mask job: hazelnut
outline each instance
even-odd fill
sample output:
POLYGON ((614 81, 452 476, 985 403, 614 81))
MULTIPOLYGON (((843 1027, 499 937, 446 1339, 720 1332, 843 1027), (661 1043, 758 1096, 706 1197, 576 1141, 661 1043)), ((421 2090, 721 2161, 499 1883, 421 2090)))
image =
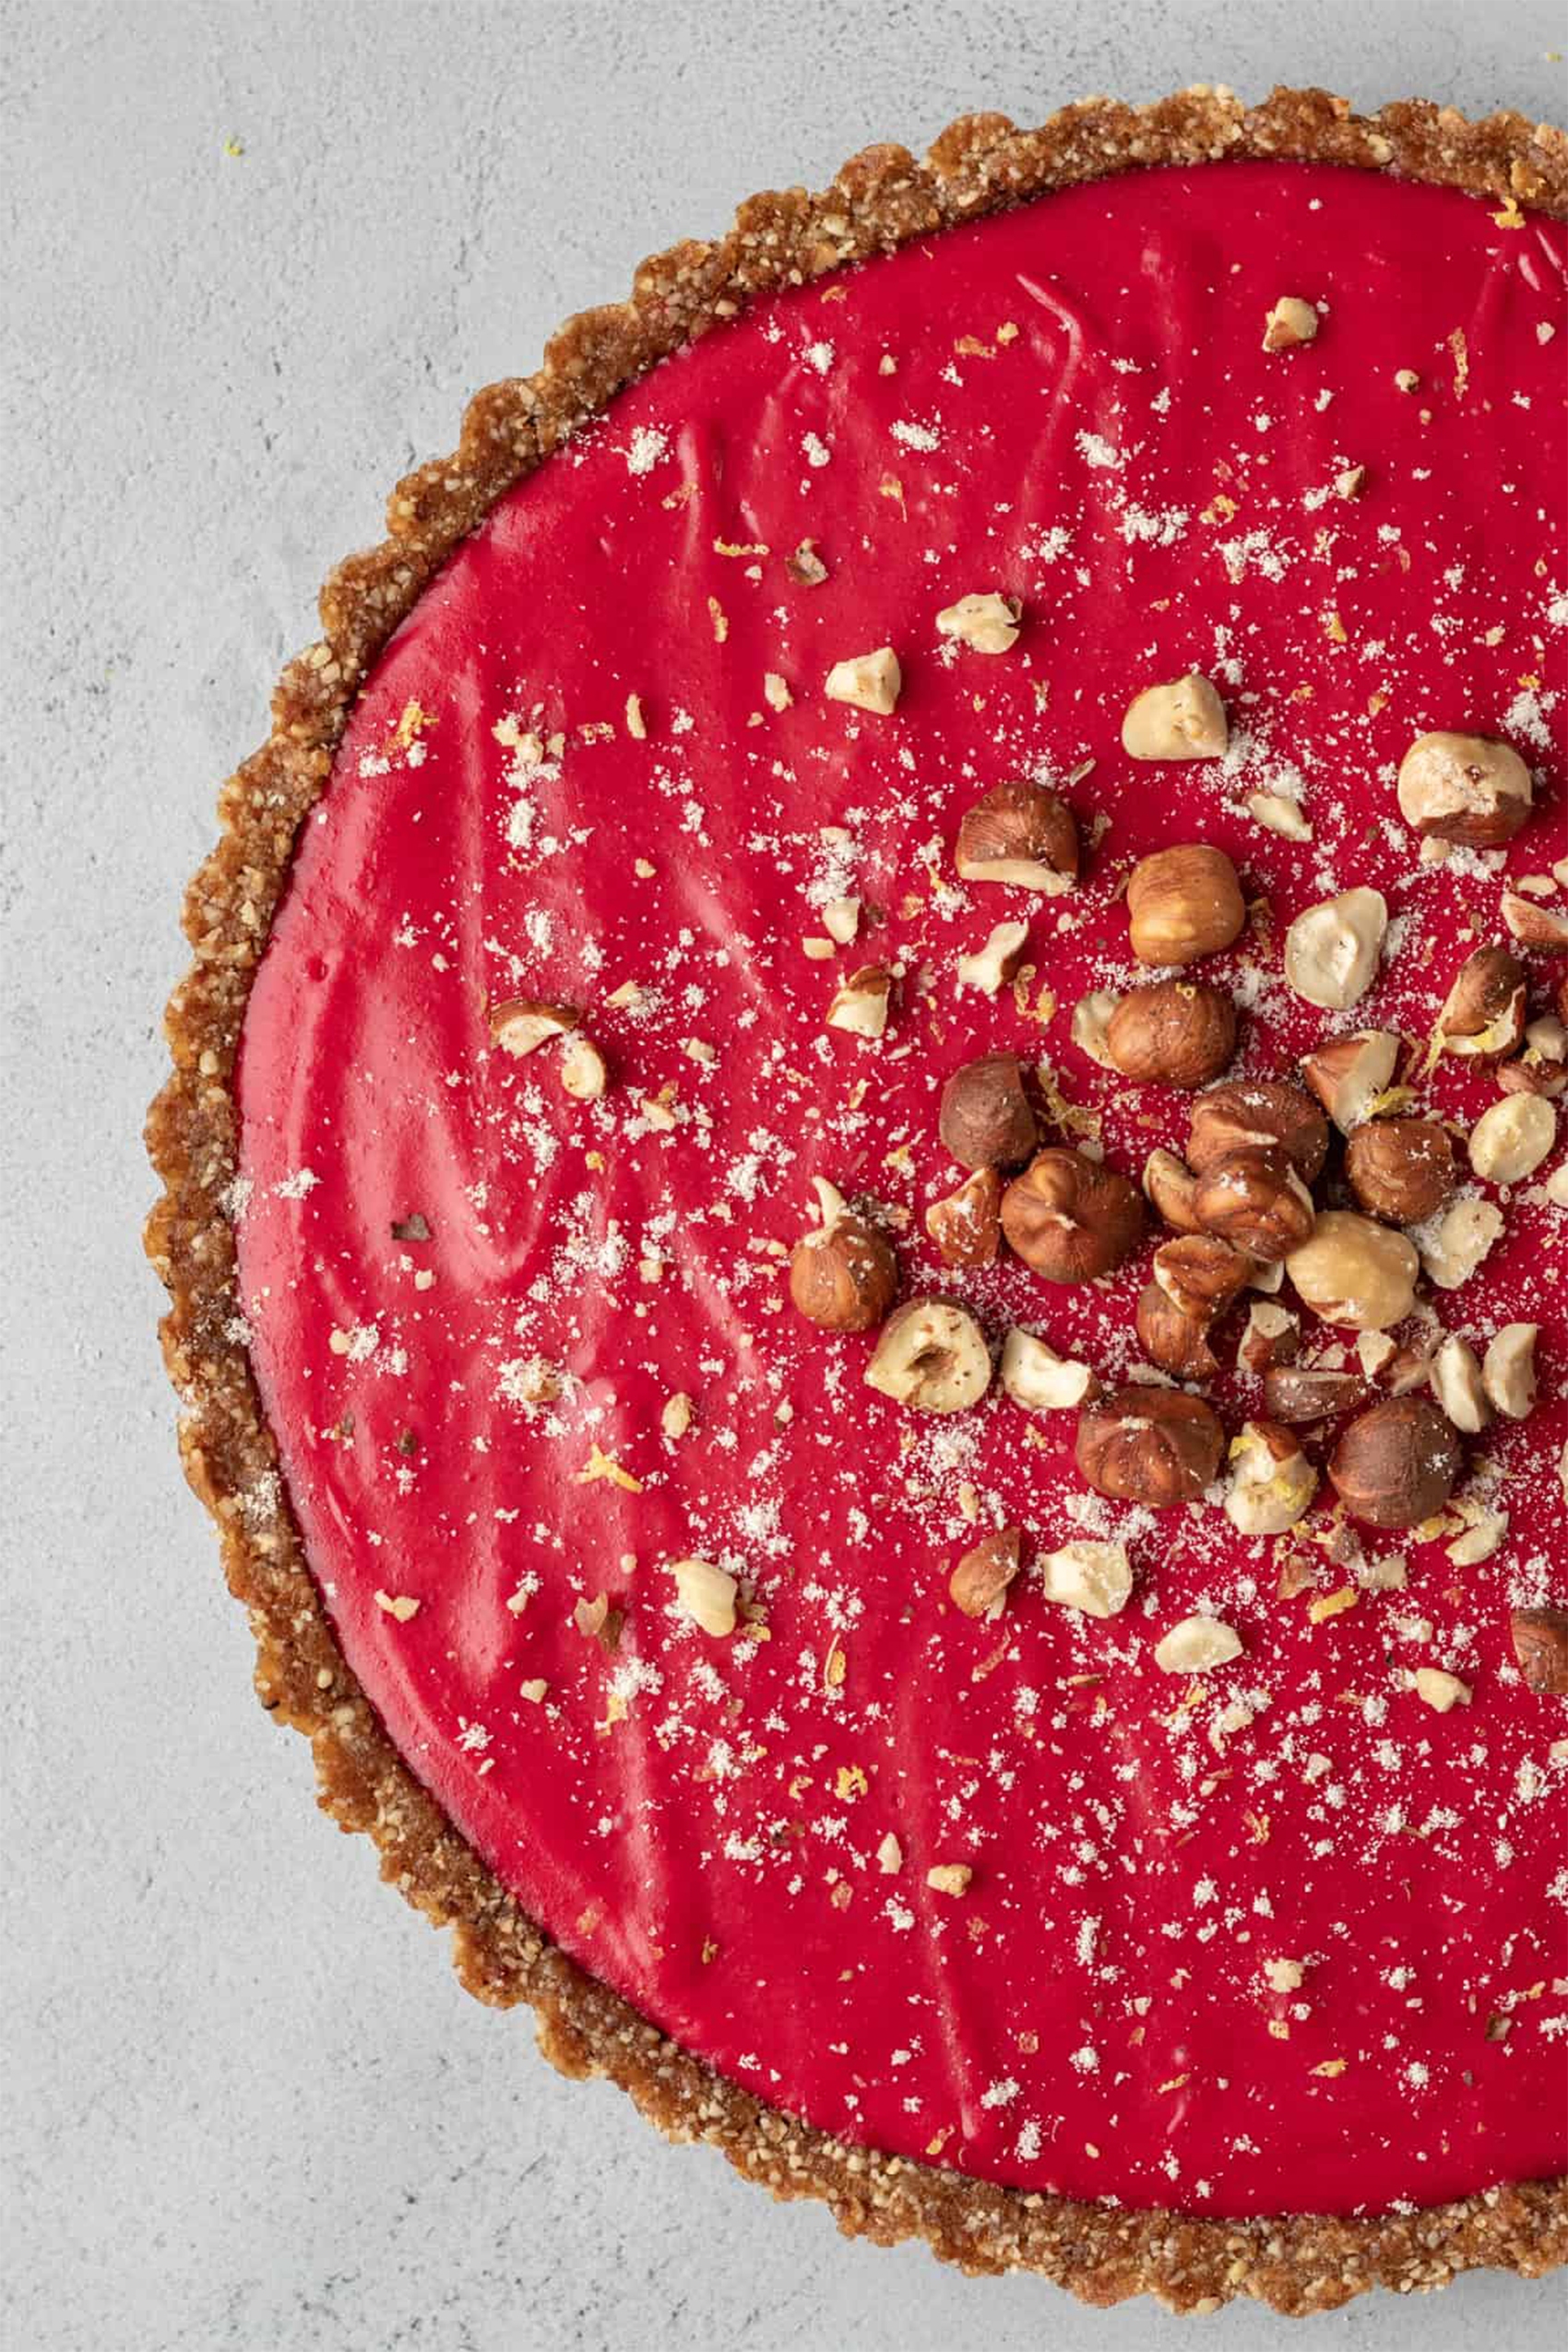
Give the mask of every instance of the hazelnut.
POLYGON ((1142 1240, 1145 1222, 1141 1195, 1126 1177, 1069 1147, 1051 1146, 1038 1153, 1026 1171, 1005 1187, 1000 1209, 1003 1229, 1015 1253, 1047 1280, 1063 1283, 1083 1282, 1111 1271, 1132 1254, 1142 1240))
POLYGON ((1419 1237, 1420 1264, 1430 1279, 1440 1289, 1454 1289, 1461 1287, 1475 1273, 1503 1232, 1504 1220, 1497 1206, 1472 1193, 1454 1201, 1436 1222, 1420 1230, 1419 1237))
POLYGON ((837 944, 850 944, 857 937, 861 909, 861 900, 857 897, 844 897, 828 900, 822 906, 821 912, 825 931, 837 944))
POLYGON ((973 1875, 972 1866, 965 1863, 942 1863, 932 1866, 926 1872, 926 1883, 933 1891, 951 1897, 960 1897, 966 1894, 973 1875))
POLYGON ((1236 1151, 1212 1163, 1198 1175, 1194 1209, 1204 1231, 1217 1235, 1253 1259, 1270 1263, 1287 1258, 1305 1242, 1314 1228, 1315 1213, 1311 1194, 1284 1151, 1274 1147, 1236 1151))
POLYGON ((1466 1434, 1478 1434, 1490 1424, 1493 1413, 1484 1390, 1480 1362, 1464 1338, 1453 1335, 1446 1337, 1431 1360, 1430 1384, 1434 1397, 1455 1429, 1466 1434))
POLYGON ((1277 299, 1266 315, 1262 347, 1265 351, 1271 353, 1301 347, 1314 340, 1319 327, 1319 315, 1312 303, 1297 296, 1284 296, 1277 299))
POLYGON ((891 647, 885 646, 871 652, 848 658, 834 664, 828 672, 824 689, 827 698, 881 715, 890 715, 895 709, 901 688, 901 671, 897 657, 891 647))
POLYGON ((1459 1476, 1464 1460, 1457 1435, 1441 1409, 1428 1396, 1410 1396, 1384 1400, 1356 1418, 1342 1433, 1330 1459, 1327 1474, 1347 1509, 1353 1516, 1379 1527, 1405 1528, 1419 1526, 1443 1508, 1459 1476))
POLYGON ((1134 1311, 1134 1326, 1139 1343, 1149 1361, 1176 1378, 1204 1384, 1217 1377, 1220 1367, 1207 1341, 1211 1317, 1183 1310, 1158 1282, 1150 1281, 1141 1292, 1134 1311))
POLYGON ((1355 1212, 1332 1210, 1321 1214, 1310 1237, 1286 1258, 1286 1270, 1301 1301, 1324 1321, 1356 1329, 1387 1330, 1412 1313, 1420 1263, 1415 1247, 1405 1235, 1355 1212))
POLYGON ((1238 1365, 1256 1377, 1294 1362, 1300 1345, 1300 1320, 1291 1311, 1268 1301, 1256 1301, 1250 1306, 1248 1321, 1238 1349, 1238 1365))
POLYGON ((1515 939, 1528 948, 1550 954, 1568 954, 1568 912, 1546 907, 1519 893, 1505 889, 1501 899, 1501 912, 1505 928, 1515 939))
POLYGON ((1038 1567, 1042 1595, 1047 1600, 1103 1620, 1119 1614, 1131 1596, 1133 1578, 1127 1550, 1123 1543, 1075 1539, 1039 1558, 1038 1567))
POLYGON ((559 1077, 563 1089, 574 1099, 588 1101, 601 1099, 608 1085, 608 1070, 603 1055, 596 1045, 581 1030, 567 1035, 559 1062, 559 1077))
POLYGON ((1245 904, 1234 866, 1223 851, 1194 843, 1161 851, 1141 860, 1133 870, 1126 891, 1133 954, 1143 963, 1158 967, 1183 965, 1232 945, 1245 926, 1245 904))
POLYGON ((558 1039, 576 1027, 581 1016, 575 1007, 524 999, 512 999, 490 1006, 487 1022, 493 1042, 511 1056, 522 1058, 545 1043, 558 1039))
POLYGON ((1470 1703, 1471 1689, 1458 1678, 1444 1669, 1424 1667, 1416 1670, 1412 1678, 1412 1687, 1417 1694, 1437 1712, 1447 1714, 1455 1705, 1470 1703))
POLYGON ((1063 1359, 1035 1335, 1014 1325, 1005 1334, 998 1373, 1004 1391, 1025 1409, 1044 1411, 1078 1408, 1098 1390, 1098 1381, 1086 1364, 1063 1359))
POLYGON ((1556 1141, 1557 1115, 1550 1100, 1534 1093, 1508 1093, 1483 1111, 1470 1131, 1467 1154, 1473 1172, 1487 1182, 1506 1185, 1519 1182, 1532 1173, 1550 1155, 1556 1141))
POLYGON ((959 986, 973 988, 992 998, 1018 972, 1028 944, 1028 926, 1025 921, 1005 921, 993 927, 981 949, 960 956, 956 959, 956 976, 959 986))
POLYGON ((1319 1479, 1289 1429, 1267 1420, 1247 1423, 1229 1447, 1231 1476, 1223 1508, 1233 1526, 1245 1537, 1280 1534, 1301 1519, 1316 1491, 1319 1479))
POLYGON ((1254 790, 1247 794, 1245 802, 1249 814, 1263 827, 1286 838, 1309 842, 1313 837, 1313 827, 1298 801, 1286 794, 1254 790))
POLYGON ((1252 1270, 1249 1261, 1222 1240, 1202 1233, 1163 1243, 1157 1248, 1153 1261, 1154 1281, 1182 1313, 1209 1319, 1218 1316, 1247 1285, 1252 1270))
POLYGON ((1291 988, 1310 1004, 1330 1010, 1345 1010, 1360 1000, 1375 977, 1387 924, 1387 906, 1381 893, 1371 888, 1355 888, 1306 909, 1288 928, 1284 951, 1285 976, 1291 988))
POLYGON ((1226 1069, 1235 1051, 1237 1023, 1234 1003, 1226 992, 1205 983, 1169 980, 1134 989, 1121 1000, 1108 1022, 1104 1043, 1111 1066, 1130 1079, 1189 1089, 1207 1083, 1226 1069))
POLYGON ((1410 1117, 1372 1122, 1361 1126, 1348 1138, 1344 1170, 1350 1189, 1360 1207, 1375 1217, 1401 1225, 1415 1224, 1436 1213, 1453 1194, 1458 1180, 1448 1130, 1434 1119, 1410 1117))
POLYGON ((1511 1611, 1510 1627, 1514 1649, 1526 1687, 1539 1695, 1568 1696, 1568 1610, 1552 1607, 1516 1608, 1511 1611))
POLYGON ((1459 968, 1438 1018, 1437 1032, 1444 1051, 1456 1056, 1478 1060, 1501 1060, 1512 1054, 1522 1041, 1526 1022, 1526 978, 1523 966, 1507 948, 1496 944, 1475 950, 1459 968))
POLYGON ((1242 1654, 1243 1645, 1236 1631, 1223 1621, 1197 1614, 1179 1621, 1156 1645, 1153 1655, 1156 1663, 1163 1671, 1184 1674, 1205 1673, 1231 1661, 1242 1654))
POLYGON ((1079 871, 1079 846, 1073 814, 1054 792, 1026 779, 1011 779, 996 785, 959 820, 955 868, 962 880, 1012 885, 1049 895, 1060 895, 1070 888, 1079 871))
POLYGON ((1404 754, 1396 789, 1401 814, 1419 835, 1478 848, 1501 845, 1518 833, 1531 812, 1531 777, 1524 760, 1504 742, 1440 731, 1420 735, 1404 754))
POLYGON ((1527 1092, 1550 1100, 1559 1099, 1568 1089, 1568 1028, 1556 1016, 1546 1016, 1526 1024, 1522 1051, 1518 1057, 1496 1066, 1497 1083, 1504 1092, 1527 1092))
POLYGON ((1328 1130, 1322 1114, 1301 1088, 1283 1081, 1234 1080, 1211 1088, 1194 1105, 1186 1162, 1199 1177, 1217 1162, 1240 1152, 1277 1147, 1285 1152, 1305 1184, 1313 1184, 1324 1166, 1328 1148, 1328 1130))
POLYGON ((937 612, 936 624, 939 634, 981 653, 994 656, 1011 650, 1019 634, 1020 603, 997 592, 967 593, 954 604, 937 612))
POLYGON ((943 1090, 939 1113, 939 1135, 950 1156, 967 1169, 1016 1166, 1028 1158, 1038 1141, 1038 1123, 1031 1094, 1018 1056, 999 1051, 962 1064, 950 1075, 943 1090))
POLYGON ((1207 1404, 1179 1390, 1129 1384, 1108 1398, 1089 1405, 1080 1413, 1075 1447, 1076 1465, 1090 1488, 1111 1500, 1163 1509, 1199 1499, 1217 1476, 1224 1450, 1224 1431, 1207 1404))
POLYGON ((1391 1087, 1399 1057, 1402 1041, 1395 1032, 1372 1030, 1329 1039, 1301 1063, 1303 1079, 1341 1134, 1348 1135, 1370 1115, 1372 1104, 1391 1087))
POLYGON ((1021 1530, 1015 1526, 992 1532, 960 1557, 951 1575, 948 1590, 954 1603, 966 1616, 978 1617, 1000 1611, 1008 1586, 1018 1573, 1021 1561, 1021 1530))
POLYGON ((885 1326, 864 1374, 865 1383, 894 1401, 924 1411, 944 1414, 964 1410, 977 1402, 989 1384, 992 1369, 990 1352, 980 1325, 968 1311, 948 1300, 929 1297, 910 1301, 893 1314, 885 1326))
POLYGON ((1223 756, 1228 747, 1228 726, 1223 704, 1213 683, 1200 673, 1189 672, 1180 678, 1142 690, 1126 708, 1122 728, 1122 746, 1131 757, 1149 761, 1185 761, 1223 756))
POLYGON ((700 1559, 680 1559, 668 1564, 674 1580, 681 1610, 712 1638, 726 1638, 733 1633, 736 1621, 737 1586, 735 1578, 720 1567, 700 1559))
POLYGON ((1114 1070, 1117 1065, 1111 1061, 1108 1040, 1110 1024, 1122 1000, 1111 992, 1100 991, 1087 994, 1075 1004, 1070 1024, 1071 1042, 1099 1066, 1114 1070))
POLYGON ((1481 1377, 1486 1396, 1498 1412, 1512 1420, 1526 1419, 1536 1402, 1537 1382, 1534 1355, 1538 1328, 1534 1323, 1514 1322, 1500 1328, 1489 1345, 1483 1360, 1481 1377))
POLYGON ((1161 1218, 1178 1233, 1194 1233, 1200 1230, 1194 1211, 1195 1180, 1190 1169, 1170 1151, 1159 1147, 1150 1154, 1143 1172, 1143 1191, 1161 1218))
POLYGON ((1348 1372, 1329 1367, 1282 1363, 1266 1368, 1264 1376, 1265 1403, 1270 1419, 1290 1426, 1303 1426, 1324 1420, 1337 1419, 1370 1401, 1366 1383, 1348 1372))
POLYGON ((866 1219, 849 1211, 834 1187, 819 1178, 816 1182, 821 1215, 820 1228, 804 1235, 795 1245, 790 1264, 790 1300, 801 1313, 823 1329, 858 1333, 880 1324, 889 1310, 897 1289, 897 1265, 894 1251, 884 1234, 866 1219))
POLYGON ((927 1230, 944 1260, 949 1265, 971 1266, 993 1263, 999 1252, 1001 1181, 994 1169, 980 1168, 956 1191, 928 1207, 925 1219, 927 1230))
POLYGON ((878 1039, 886 1028, 892 977, 885 968, 867 966, 856 969, 838 986, 829 1004, 826 1017, 826 1025, 867 1039, 878 1039))

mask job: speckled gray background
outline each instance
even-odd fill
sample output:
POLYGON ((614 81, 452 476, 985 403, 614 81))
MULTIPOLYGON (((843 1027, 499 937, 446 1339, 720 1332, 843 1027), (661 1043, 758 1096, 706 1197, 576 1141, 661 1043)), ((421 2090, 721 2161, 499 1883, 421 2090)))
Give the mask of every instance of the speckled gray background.
MULTIPOLYGON (((916 2251, 848 2246, 815 2208, 773 2208, 708 2152, 668 2152, 612 2089, 564 2085, 537 2059, 527 2026, 462 1997, 432 1933, 377 1883, 371 1848, 339 1839, 313 1810, 306 1752, 269 1726, 249 1695, 250 1642, 177 1471, 136 1229, 151 1190, 137 1134, 160 1064, 157 1010, 181 963, 177 893, 210 838, 216 782, 262 732, 268 680, 312 628, 312 589, 330 561, 377 532, 380 492, 417 457, 448 446, 468 389, 528 366, 562 315, 618 291, 648 249, 716 225, 749 189, 827 173, 870 137, 923 142, 956 110, 988 105, 1028 121, 1088 90, 1146 98, 1188 79, 1324 81, 1369 103, 1412 91, 1562 119, 1568 38, 1552 0, 1164 1, 754 0, 744 6, 267 0, 0 0, 0 575, 4 587, 0 1197, 8 1243, 0 1697, 9 1748, 1 2014, 7 2180, 0 2190, 1 2333, 44 2352, 497 2352, 528 2346, 909 2352, 927 2346, 1129 2348, 1170 2342, 1181 2324, 1147 2305, 1088 2314, 1038 2281, 965 2282, 916 2251)), ((1273 2316, 1233 2307, 1204 2336, 1219 2346, 1454 2347, 1480 2329, 1515 2352, 1561 2341, 1562 2292, 1478 2277, 1434 2302, 1364 2301, 1298 2335, 1273 2316)))

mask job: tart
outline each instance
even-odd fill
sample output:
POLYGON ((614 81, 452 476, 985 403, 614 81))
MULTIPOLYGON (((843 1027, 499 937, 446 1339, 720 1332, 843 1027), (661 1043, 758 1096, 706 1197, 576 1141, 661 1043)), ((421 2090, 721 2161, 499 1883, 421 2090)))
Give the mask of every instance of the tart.
POLYGON ((1101 2304, 1144 2289, 1183 2310, 1246 2295, 1300 2312, 1490 2264, 1540 2274, 1566 2252, 1568 1551, 1563 1539, 1564 627, 1564 138, 1515 118, 1195 89, 1141 111, 1093 101, 1025 134, 993 114, 956 122, 925 159, 870 148, 826 192, 754 197, 727 235, 645 263, 629 302, 570 321, 536 374, 479 395, 456 453, 398 486, 386 544, 331 575, 318 642, 284 671, 269 741, 225 787, 222 837, 186 901, 195 963, 169 1008, 174 1070, 149 1119, 163 1194, 149 1222, 185 1458, 257 1637, 263 1704, 313 1739, 326 1810, 376 1839, 386 1877, 453 1937, 465 1985, 497 2006, 529 2002, 558 2066, 612 2076, 659 2127, 884 2242, 914 2234, 972 2271, 1031 2267, 1101 2304))

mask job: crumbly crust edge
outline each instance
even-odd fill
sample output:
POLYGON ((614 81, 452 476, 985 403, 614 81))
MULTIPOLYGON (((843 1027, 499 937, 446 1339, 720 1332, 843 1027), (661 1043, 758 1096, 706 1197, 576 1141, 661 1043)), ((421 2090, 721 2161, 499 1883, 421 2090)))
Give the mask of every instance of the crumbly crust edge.
POLYGON ((216 1522, 229 1587, 246 1607, 257 1645, 256 1689, 265 1707, 312 1740, 323 1809, 346 1831, 365 1831, 380 1848, 382 1874, 434 1924, 454 1929, 454 1961, 466 1989, 494 2006, 532 2005, 544 2053, 566 2074, 610 2076, 671 2141, 706 2141, 778 2197, 826 2201, 844 2232, 888 2244, 914 2236, 970 2274, 1029 2268, 1101 2306, 1146 2290, 1179 2311, 1204 2311, 1245 2295, 1291 2315, 1336 2308, 1369 2287, 1429 2288, 1479 2265, 1538 2275, 1568 2260, 1568 2179, 1505 2185, 1442 2205, 1373 2218, 1296 2215, 1237 2221, 1111 2209, 1012 2189, 837 2141, 718 2076, 558 1949, 521 1910, 405 1765, 341 1654, 308 1567, 247 1355, 225 1194, 235 1173, 239 1119, 232 1078, 245 1007, 302 824, 329 779, 335 747, 369 667, 446 557, 504 495, 628 383, 756 298, 1050 191, 1137 167, 1257 157, 1332 162, 1453 185, 1480 198, 1568 218, 1568 136, 1505 112, 1477 122, 1425 101, 1397 102, 1367 118, 1324 90, 1279 89, 1253 108, 1225 89, 1198 85, 1140 109, 1098 98, 1069 106, 1031 132, 993 113, 959 117, 919 161, 898 145, 865 148, 817 196, 798 188, 753 196, 716 242, 685 242, 641 265, 628 301, 577 314, 550 340, 538 373, 487 386, 467 407, 457 450, 398 482, 388 504, 386 540, 337 566, 320 593, 321 638, 287 665, 273 696, 271 736, 222 787, 219 843, 188 888, 183 921, 195 958, 166 1009, 172 1071, 148 1114, 147 1146, 163 1190, 146 1224, 146 1250, 171 1299, 160 1330, 166 1366, 181 1400, 180 1445, 187 1479, 216 1522))

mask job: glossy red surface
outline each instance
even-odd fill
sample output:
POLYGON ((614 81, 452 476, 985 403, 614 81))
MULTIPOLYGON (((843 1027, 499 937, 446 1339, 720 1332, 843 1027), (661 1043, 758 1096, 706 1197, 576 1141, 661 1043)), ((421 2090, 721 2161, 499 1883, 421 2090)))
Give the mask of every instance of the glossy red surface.
MULTIPOLYGON (((1538 812, 1505 861, 1517 876, 1564 855, 1563 234, 1445 193, 1321 169, 1241 164, 1091 184, 782 299, 663 367, 505 502, 425 597, 369 681, 272 934, 244 1031, 239 1230, 244 1307, 291 1494, 346 1652, 412 1768, 561 1944, 719 2069, 829 2131, 1030 2187, 1206 2212, 1385 2208, 1564 2168, 1564 1705, 1524 1691, 1507 1641, 1510 1599, 1568 1601, 1561 1486, 1563 1219, 1534 1179, 1503 1198, 1508 1231, 1480 1277, 1434 1301, 1452 1330, 1539 1319, 1543 1402, 1474 1444, 1467 1492, 1510 1515, 1500 1550, 1460 1568, 1437 1542, 1385 1536, 1282 1600, 1272 1542, 1241 1539, 1212 1505, 1156 1518, 1096 1502, 1072 1467, 1073 1417, 1030 1418, 1001 1395, 953 1420, 914 1418, 861 1385, 872 1339, 825 1336, 788 1308, 782 1268, 819 1173, 885 1206, 910 1289, 952 1292, 1118 1375, 1148 1253, 1099 1289, 1051 1289, 1014 1261, 971 1275, 938 1265, 921 1216, 956 1175, 935 1142, 935 1094, 954 1063, 992 1044, 1045 1053, 1122 1168, 1185 1132, 1180 1098, 1116 1084, 1067 1042, 1075 998, 1131 977, 1120 885, 1137 853, 1198 837, 1229 848, 1267 917, 1208 973, 1241 997, 1243 1071, 1282 1073, 1327 1028, 1386 1024, 1424 1035, 1471 933, 1498 934, 1499 874, 1475 854, 1423 868, 1394 803, 1394 764, 1431 726, 1505 734, 1537 770, 1538 812), (1024 770, 1061 780, 1092 845, 1079 891, 1050 903, 953 878, 956 818, 996 778, 1024 770), (1138 1578, 1126 1613, 1102 1622, 1049 1604, 1026 1573, 999 1622, 961 1618, 945 1589, 975 1514, 1047 1549, 1082 1533, 1124 1536, 1138 1578), (1313 897, 1363 882, 1385 891, 1395 920, 1384 974, 1353 1015, 1314 1013, 1279 978, 1283 924, 1313 897), (1131 693, 1193 666, 1220 684, 1233 732, 1225 766, 1137 766, 1119 748, 1131 693), (486 1005, 516 994, 575 1003, 612 1069, 601 1104, 571 1101, 549 1048, 520 1063, 491 1049, 486 1005), (724 1642, 680 1616, 666 1562, 696 1553, 742 1574, 762 1616, 724 1642), (953 964, 1005 914, 1031 918, 1029 1009, 957 991, 953 964), (962 593, 1000 588, 1024 600, 1018 646, 993 659, 944 643, 933 616, 962 593), (1199 1607, 1238 1628, 1243 1657, 1191 1685, 1153 1664, 1158 1634, 1199 1607), (880 1046, 823 1028, 835 974, 872 959, 901 975, 880 1046), (891 642, 905 684, 887 719, 824 700, 831 663, 891 642), (857 894, 874 914, 835 967, 802 953, 825 899, 857 894), (1322 306, 1313 345, 1265 355, 1264 313, 1285 292, 1322 306), (1251 790, 1300 795, 1314 837, 1289 842, 1246 813, 1251 790), (1418 1665, 1454 1669, 1471 1702, 1439 1716, 1409 1688, 1418 1665), (604 1592, 625 1617, 612 1654, 576 1628, 574 1604, 604 1592), (783 559, 811 537, 830 576, 802 586, 783 559), (928 1887, 931 1866, 972 1865, 962 1898, 928 1887), (690 1434, 660 1430, 673 1391, 695 1402, 690 1434), (1304 1963, 1300 1990, 1271 1990, 1266 1961, 1304 1963), (1403 1591, 1357 1582, 1402 1552, 1403 1591), (1349 1586, 1354 1605, 1314 1621, 1310 1601, 1349 1586)), ((1431 1099, 1467 1118, 1493 1089, 1445 1063, 1431 1099)), ((1229 1429, 1260 1407, 1256 1384, 1229 1375, 1216 1393, 1229 1429)))

